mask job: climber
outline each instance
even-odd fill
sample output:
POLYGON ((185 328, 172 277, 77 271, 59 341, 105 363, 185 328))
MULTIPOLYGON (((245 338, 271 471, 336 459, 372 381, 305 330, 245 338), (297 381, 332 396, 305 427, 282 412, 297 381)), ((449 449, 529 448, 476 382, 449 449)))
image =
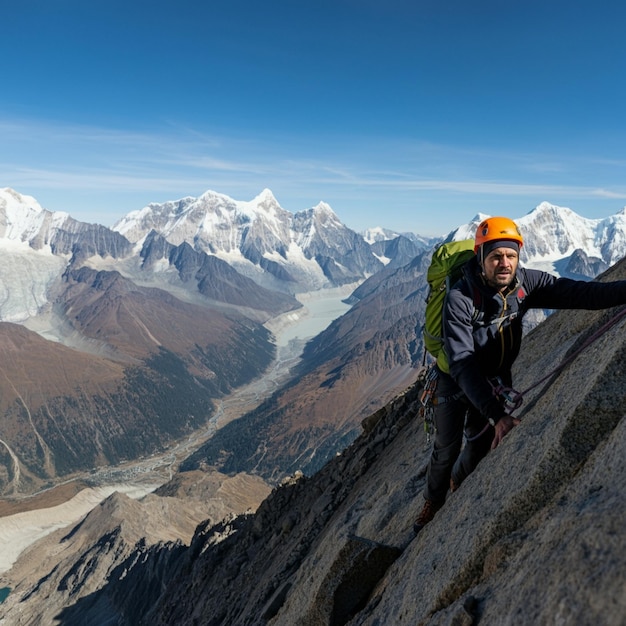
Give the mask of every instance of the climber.
POLYGON ((494 384, 512 387, 511 367, 519 352, 522 338, 522 318, 529 309, 600 309, 626 304, 626 281, 607 283, 580 281, 556 277, 546 272, 519 267, 519 253, 524 241, 516 224, 506 217, 491 217, 481 222, 475 234, 474 255, 463 267, 463 276, 448 292, 443 311, 444 346, 449 364, 449 375, 438 369, 437 387, 434 396, 434 419, 436 431, 424 492, 425 503, 414 524, 414 530, 417 534, 434 516, 443 505, 448 491, 454 492, 489 451, 496 448, 507 434, 520 422, 507 411, 506 403, 494 393, 494 384), (461 451, 464 433, 465 445, 461 451))

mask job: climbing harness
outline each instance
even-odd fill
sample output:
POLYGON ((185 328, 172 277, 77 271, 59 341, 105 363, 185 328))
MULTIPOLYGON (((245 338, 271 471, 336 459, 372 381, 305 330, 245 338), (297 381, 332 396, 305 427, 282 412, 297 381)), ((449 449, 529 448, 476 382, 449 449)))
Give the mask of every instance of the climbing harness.
POLYGON ((418 375, 418 381, 422 383, 423 389, 420 398, 419 416, 424 420, 424 430, 426 435, 428 445, 436 429, 434 421, 434 407, 438 405, 457 400, 463 397, 464 393, 460 390, 456 393, 447 396, 435 395, 437 387, 439 372, 435 362, 428 366, 424 366, 418 375))

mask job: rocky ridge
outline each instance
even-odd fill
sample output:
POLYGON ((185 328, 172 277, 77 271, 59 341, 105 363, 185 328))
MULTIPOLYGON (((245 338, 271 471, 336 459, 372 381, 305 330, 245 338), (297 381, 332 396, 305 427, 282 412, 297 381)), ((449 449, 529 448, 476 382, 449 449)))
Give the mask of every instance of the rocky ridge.
MULTIPOLYGON (((531 624, 622 625, 626 604, 626 533, 624 529, 626 473, 624 399, 626 376, 624 307, 607 311, 559 311, 529 334, 515 369, 516 388, 526 391, 521 424, 480 465, 416 539, 410 528, 420 506, 429 449, 417 412, 420 389, 418 383, 363 422, 362 436, 310 478, 295 475, 273 491, 254 514, 199 526, 188 549, 169 543, 143 547, 121 562, 90 596, 73 598, 55 618, 64 625, 112 622, 119 624, 293 625, 468 624, 531 624)), ((15 617, 37 614, 43 599, 32 584, 16 588, 0 610, 7 624, 15 617)), ((625 261, 605 273, 605 280, 626 279, 625 261)), ((51 575, 42 569, 41 584, 51 575)), ((49 589, 52 598, 60 589, 49 589)))
POLYGON ((177 201, 151 204, 141 210, 132 212, 113 226, 113 230, 142 248, 152 233, 157 233, 175 247, 186 243, 199 253, 213 255, 227 262, 243 275, 253 279, 261 286, 288 293, 307 292, 322 288, 354 283, 379 270, 383 265, 362 237, 342 224, 330 206, 323 202, 313 208, 292 213, 282 208, 270 190, 266 189, 250 202, 238 201, 210 190, 197 198, 187 197, 177 201))
MULTIPOLYGON (((191 472, 176 477, 167 485, 137 501, 121 493, 114 493, 98 505, 73 527, 56 530, 23 552, 8 574, 0 574, 0 584, 13 587, 16 594, 28 589, 18 612, 5 618, 4 610, 8 605, 0 605, 0 623, 23 624, 47 626, 56 622, 56 617, 64 608, 82 598, 89 602, 110 576, 124 575, 118 566, 128 560, 140 563, 155 545, 164 547, 166 556, 179 554, 190 541, 198 524, 216 523, 227 517, 255 510, 271 489, 258 478, 240 475, 230 477, 214 472, 191 472), (44 596, 47 600, 33 613, 25 606, 44 596), (45 580, 38 578, 42 570, 50 570, 45 580)), ((76 623, 101 624, 106 623, 107 605, 95 598, 88 615, 76 623)), ((37 516, 46 517, 46 509, 33 514, 19 514, 21 524, 37 525, 37 516)), ((144 603, 158 594, 158 587, 153 590, 143 590, 142 595, 144 603)), ((160 566, 154 569, 155 580, 166 558, 162 557, 160 566)))

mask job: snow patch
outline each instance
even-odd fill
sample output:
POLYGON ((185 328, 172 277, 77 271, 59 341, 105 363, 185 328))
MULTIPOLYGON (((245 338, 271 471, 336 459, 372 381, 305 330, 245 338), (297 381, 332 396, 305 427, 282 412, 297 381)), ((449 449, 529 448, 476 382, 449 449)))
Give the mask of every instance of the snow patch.
POLYGON ((57 506, 44 509, 20 513, 5 517, 0 519, 0 574, 9 570, 23 551, 36 541, 57 530, 65 527, 76 522, 109 496, 116 491, 127 495, 132 498, 137 499, 156 489, 159 485, 152 486, 129 484, 84 489, 70 500, 57 506))

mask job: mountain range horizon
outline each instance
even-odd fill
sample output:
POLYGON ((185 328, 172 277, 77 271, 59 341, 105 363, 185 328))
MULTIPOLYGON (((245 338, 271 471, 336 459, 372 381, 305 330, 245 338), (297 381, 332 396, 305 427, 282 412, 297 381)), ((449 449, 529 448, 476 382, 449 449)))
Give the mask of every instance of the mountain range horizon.
MULTIPOLYGON (((149 210, 153 207, 166 207, 181 206, 189 202, 195 202, 205 196, 213 196, 220 197, 241 207, 247 207, 251 208, 262 203, 265 198, 270 198, 278 204, 278 200, 272 190, 266 187, 250 200, 237 200, 228 195, 212 189, 208 189, 199 196, 185 196, 175 199, 163 201, 154 201, 138 209, 131 209, 123 218, 118 218, 111 224, 107 225, 100 222, 85 222, 101 225, 112 230, 122 231, 131 218, 149 210)), ((436 235, 423 236, 419 229, 405 230, 400 231, 386 228, 384 223, 376 223, 362 230, 355 231, 366 238, 369 243, 395 237, 402 234, 423 239, 427 241, 434 241, 444 238, 450 233, 461 226, 452 222, 446 231, 436 235)), ((574 209, 555 204, 547 200, 541 200, 522 215, 514 216, 505 210, 499 213, 517 221, 543 206, 552 206, 570 211, 581 217, 574 209)), ((5 187, 0 191, 23 199, 42 209, 46 210, 33 195, 22 193, 11 187, 5 187)), ((295 214, 320 208, 327 208, 335 214, 335 210, 326 201, 320 200, 317 204, 310 207, 288 211, 295 214)), ((473 223, 492 214, 485 212, 479 212, 474 214, 468 219, 468 223, 473 223)), ((71 217, 71 213, 64 211, 48 211, 52 214, 71 217)), ((615 210, 611 215, 618 215, 626 211, 626 205, 615 210)), ((582 219, 594 222, 601 221, 606 218, 586 218, 582 219)))

